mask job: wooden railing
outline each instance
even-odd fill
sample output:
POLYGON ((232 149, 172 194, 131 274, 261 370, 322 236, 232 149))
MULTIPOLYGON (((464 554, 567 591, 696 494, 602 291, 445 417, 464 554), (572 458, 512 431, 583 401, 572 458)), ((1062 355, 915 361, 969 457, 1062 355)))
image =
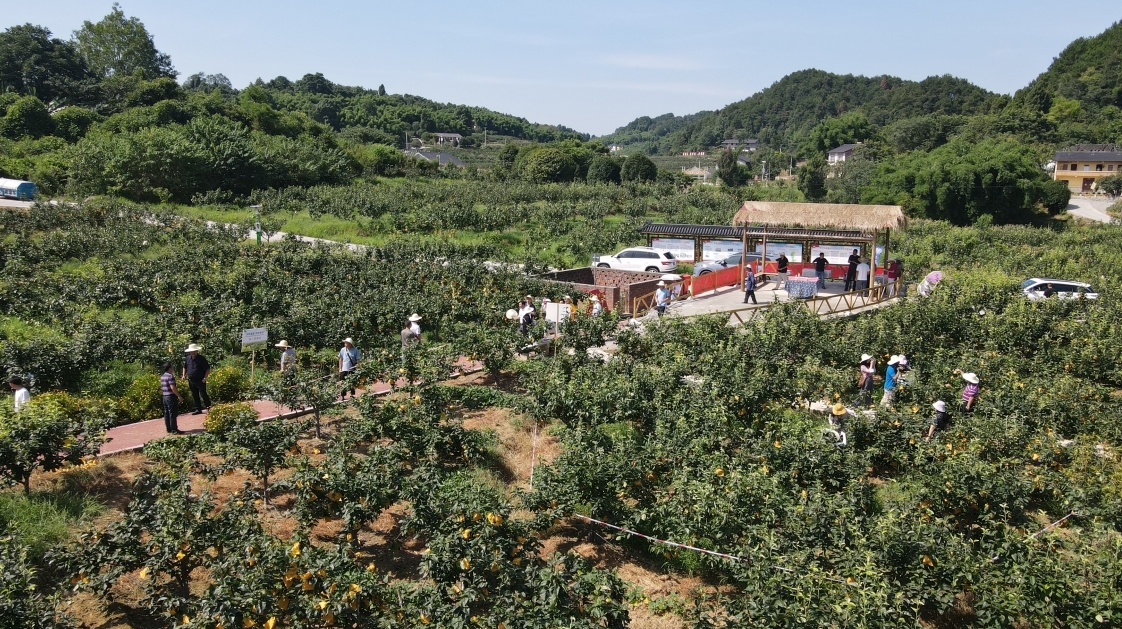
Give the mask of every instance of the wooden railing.
MULTIPOLYGON (((813 313, 819 316, 837 315, 856 311, 892 300, 899 296, 904 288, 904 283, 900 280, 890 284, 878 284, 865 289, 838 294, 817 296, 813 298, 793 300, 805 306, 813 313)), ((728 311, 730 318, 738 324, 743 324, 763 316, 765 309, 773 304, 769 303, 728 311)))
MULTIPOLYGON (((633 300, 632 313, 636 316, 640 316, 647 313, 651 309, 655 307, 657 302, 657 290, 643 295, 633 300)), ((671 302, 688 297, 689 294, 684 280, 670 283, 667 287, 671 292, 671 302)))

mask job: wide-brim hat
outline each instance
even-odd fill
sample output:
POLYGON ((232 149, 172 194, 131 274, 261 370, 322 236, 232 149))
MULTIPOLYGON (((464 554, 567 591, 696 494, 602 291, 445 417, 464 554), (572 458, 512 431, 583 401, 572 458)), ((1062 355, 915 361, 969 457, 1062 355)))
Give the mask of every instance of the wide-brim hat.
POLYGON ((861 355, 860 362, 864 363, 865 362, 873 358, 874 357, 866 353, 865 353, 861 355))
POLYGON ((908 361, 906 355, 902 354, 900 355, 899 356, 899 364, 903 365, 907 365, 908 361))
POLYGON ((977 375, 971 372, 967 372, 962 374, 962 378, 968 382, 974 384, 978 384, 980 381, 977 375))
POLYGON ((514 320, 518 318, 518 312, 513 309, 508 309, 505 313, 506 319, 510 320, 514 320))
POLYGON ((343 342, 346 344, 350 344, 353 345, 354 343, 352 338, 350 337, 346 337, 343 342))
POLYGON ((897 355, 893 355, 889 358, 888 365, 895 365, 899 363, 901 358, 897 355))
POLYGON ((946 412, 946 402, 940 400, 933 403, 932 406, 936 411, 942 412, 946 412))
POLYGON ((411 314, 408 319, 411 322, 416 322, 422 320, 422 316, 416 313, 411 314))
POLYGON ((592 301, 600 301, 599 297, 597 295, 593 294, 592 294, 589 299, 592 301))
POLYGON ((843 403, 840 402, 833 405, 831 409, 831 414, 838 416, 847 415, 847 410, 843 403))
POLYGON ((657 286, 664 287, 666 286, 666 282, 661 280, 657 283, 657 286))
POLYGON ((195 351, 201 351, 202 346, 198 345, 194 343, 190 343, 184 351, 187 353, 195 351))
POLYGON ((275 347, 279 348, 286 349, 290 347, 286 340, 281 339, 276 345, 275 343, 275 347))

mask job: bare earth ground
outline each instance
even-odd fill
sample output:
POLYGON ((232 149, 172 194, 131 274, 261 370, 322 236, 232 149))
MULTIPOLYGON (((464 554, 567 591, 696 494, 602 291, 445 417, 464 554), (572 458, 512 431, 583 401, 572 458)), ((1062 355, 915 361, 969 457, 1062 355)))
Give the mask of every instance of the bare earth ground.
MULTIPOLYGON (((544 556, 556 552, 574 552, 593 562, 597 567, 615 569, 631 591, 631 627, 638 629, 668 629, 682 627, 683 619, 674 613, 687 605, 692 592, 700 587, 711 592, 715 589, 697 578, 671 574, 655 563, 601 537, 602 532, 579 523, 565 522, 542 534, 544 556)), ((497 440, 498 474, 510 489, 528 487, 533 459, 539 466, 554 459, 562 448, 548 426, 538 426, 536 447, 532 420, 508 409, 490 408, 465 412, 464 424, 466 428, 493 432, 497 440)), ((33 489, 45 491, 58 488, 68 474, 83 474, 77 481, 109 508, 94 524, 99 528, 115 520, 128 504, 133 480, 152 465, 140 451, 103 457, 94 468, 40 475, 34 478, 33 489)), ((376 564, 378 568, 404 579, 418 579, 423 541, 401 537, 399 524, 410 508, 403 503, 392 506, 358 535, 362 545, 358 557, 376 564)), ((137 574, 124 577, 114 591, 114 602, 107 606, 88 593, 73 594, 63 607, 85 627, 92 629, 128 629, 160 625, 160 620, 145 616, 137 606, 143 594, 142 583, 137 574)), ((270 505, 257 504, 263 527, 284 540, 296 530, 296 521, 288 515, 293 500, 291 495, 273 495, 270 505)), ((211 481, 199 476, 194 480, 196 492, 209 491, 220 504, 247 482, 257 482, 248 474, 238 470, 211 481)), ((340 523, 325 521, 312 530, 312 543, 331 543, 340 523)), ((478 372, 449 382, 461 386, 489 384, 486 376, 478 372)), ((300 441, 301 452, 316 461, 321 443, 311 438, 300 441)), ((201 594, 206 586, 207 575, 200 568, 191 589, 201 594)), ((330 436, 347 415, 325 419, 324 432, 330 436)), ((281 471, 274 480, 280 480, 291 472, 281 471)), ((497 386, 507 388, 509 383, 501 380, 497 386)))

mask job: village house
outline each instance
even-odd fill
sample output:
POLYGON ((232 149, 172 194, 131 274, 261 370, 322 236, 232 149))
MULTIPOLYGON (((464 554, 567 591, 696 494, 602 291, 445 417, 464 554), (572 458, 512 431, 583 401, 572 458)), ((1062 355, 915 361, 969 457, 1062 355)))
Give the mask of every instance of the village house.
POLYGON ((856 144, 844 144, 832 150, 828 154, 828 164, 833 165, 844 162, 853 155, 854 151, 858 147, 860 143, 856 144))
POLYGON ((1055 168, 1053 178, 1058 181, 1064 181, 1074 193, 1091 193, 1096 180, 1103 177, 1122 174, 1122 147, 1110 144, 1087 144, 1073 146, 1061 151, 1057 151, 1054 158, 1055 168))
POLYGON ((438 144, 442 144, 449 143, 458 146, 461 142, 463 138, 461 134, 455 133, 434 133, 433 136, 436 140, 438 144))
POLYGON ((740 140, 736 139, 725 139, 718 148, 731 150, 754 151, 758 149, 758 139, 752 139, 740 140))

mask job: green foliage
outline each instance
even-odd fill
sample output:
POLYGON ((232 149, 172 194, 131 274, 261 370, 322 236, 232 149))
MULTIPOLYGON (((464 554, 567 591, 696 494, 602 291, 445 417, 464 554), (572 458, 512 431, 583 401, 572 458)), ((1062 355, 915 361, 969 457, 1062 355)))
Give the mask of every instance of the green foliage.
POLYGON ((818 152, 812 156, 804 166, 800 167, 798 178, 798 186, 808 200, 815 201, 823 199, 827 193, 827 164, 825 158, 818 152))
POLYGON ((224 366, 212 370, 207 380, 207 388, 209 396, 216 402, 232 402, 243 399, 249 390, 248 376, 242 368, 231 366, 224 366))
POLYGON ((525 179, 533 183, 556 183, 572 181, 577 173, 577 165, 574 159, 562 150, 554 148, 542 148, 530 153, 522 163, 520 171, 525 179))
POLYGON ((96 455, 104 438, 104 432, 111 419, 107 412, 92 408, 73 407, 63 396, 36 396, 19 414, 7 406, 0 407, 0 481, 6 485, 22 484, 25 494, 30 493, 30 479, 33 472, 39 470, 47 472, 82 462, 84 457, 96 455))
POLYGON ((730 149, 725 149, 718 154, 718 162, 717 175, 723 184, 728 186, 735 187, 743 184, 746 178, 745 173, 738 162, 738 156, 737 152, 730 149))
POLYGON ((234 402, 232 403, 216 404, 211 407, 204 421, 204 430, 208 433, 220 438, 224 436, 237 425, 247 425, 252 422, 257 422, 258 414, 251 404, 246 402, 234 402))
POLYGON ((130 422, 144 421, 162 415, 162 397, 160 391, 160 374, 147 373, 134 379, 117 403, 120 414, 130 422))
POLYGON ((88 78, 88 69, 73 43, 51 37, 50 29, 30 24, 8 27, 0 36, 0 85, 20 95, 33 95, 46 102, 73 102, 81 98, 83 89, 88 78))
POLYGON ((38 138, 51 133, 54 129, 54 122, 43 103, 37 98, 33 96, 26 96, 9 105, 3 117, 0 121, 0 135, 11 139, 32 138, 38 138))
POLYGON ((1116 175, 1112 175, 1095 180, 1097 181, 1099 191, 1115 197, 1122 195, 1122 176, 1116 175))
POLYGON ((277 470, 285 466, 287 461, 287 452, 295 447, 299 435, 308 425, 303 422, 289 422, 278 420, 259 422, 254 411, 252 417, 242 411, 225 430, 217 444, 216 451, 224 457, 224 464, 231 468, 243 468, 262 481, 262 494, 265 504, 269 504, 269 478, 277 470))
POLYGON ((26 548, 27 556, 33 562, 39 563, 50 548, 66 541, 74 528, 88 523, 105 510, 93 497, 72 491, 56 490, 51 492, 34 492, 29 495, 11 491, 0 493, 0 531, 4 531, 4 535, 12 535, 26 548))
POLYGON ((621 183, 621 167, 618 161, 606 155, 598 155, 591 160, 588 169, 587 182, 591 184, 604 184, 613 183, 617 184, 621 183))
POLYGON ((628 182, 645 182, 654 181, 657 176, 657 166, 647 156, 640 154, 635 154, 628 157, 623 164, 621 171, 621 180, 628 182))
POLYGON ((54 126, 54 134, 70 142, 76 142, 86 135, 88 131, 93 125, 101 120, 100 116, 92 110, 76 106, 68 106, 53 114, 54 126))
POLYGON ((873 132, 867 117, 860 112, 849 112, 834 118, 827 119, 814 127, 807 136, 804 152, 809 155, 815 153, 824 154, 833 149, 842 145, 862 142, 870 138, 873 132))
POLYGON ((28 558, 28 547, 10 536, 0 537, 0 629, 48 629, 72 627, 76 626, 73 618, 57 612, 57 600, 44 594, 37 586, 36 572, 28 558))
POLYGON ((137 75, 146 79, 175 76, 170 57, 156 49, 152 37, 137 17, 127 18, 116 2, 110 13, 97 23, 85 21, 80 29, 74 33, 74 38, 79 50, 95 75, 100 77, 137 75))

